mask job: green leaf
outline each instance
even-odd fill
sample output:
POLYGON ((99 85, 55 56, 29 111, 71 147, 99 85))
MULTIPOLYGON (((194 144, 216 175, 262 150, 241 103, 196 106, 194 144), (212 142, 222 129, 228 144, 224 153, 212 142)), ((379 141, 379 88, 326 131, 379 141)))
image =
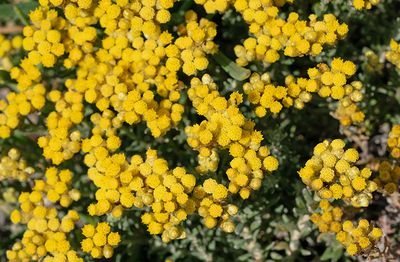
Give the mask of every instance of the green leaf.
POLYGON ((251 231, 253 231, 259 228, 261 224, 261 220, 255 220, 255 221, 251 223, 250 228, 251 231))
POLYGON ((4 81, 5 82, 9 82, 11 80, 10 77, 9 72, 4 70, 0 70, 0 80, 4 81))
POLYGON ((32 10, 38 6, 37 2, 30 2, 14 4, 0 4, 0 21, 7 21, 12 20, 18 18, 25 24, 30 24, 28 23, 27 14, 28 14, 30 10, 32 10))
POLYGON ((301 249, 300 252, 303 256, 308 256, 312 254, 311 251, 305 249, 301 249))
POLYGON ((238 261, 249 261, 251 258, 251 254, 247 253, 244 254, 238 257, 237 258, 238 261))
POLYGON ((17 5, 14 6, 14 11, 17 15, 18 17, 24 25, 29 25, 29 18, 26 12, 25 12, 17 5))
POLYGON ((277 242, 274 247, 274 250, 289 250, 289 243, 282 241, 278 242, 277 242))
POLYGON ((327 248, 321 257, 321 260, 324 261, 330 260, 331 261, 338 261, 341 257, 343 253, 343 249, 341 245, 337 244, 338 245, 334 245, 327 248))
POLYGON ((224 54, 220 51, 217 52, 217 53, 213 55, 213 57, 218 64, 233 78, 239 81, 242 81, 246 79, 250 76, 251 72, 250 70, 245 68, 241 67, 231 60, 224 54))
POLYGON ((275 252, 271 252, 271 254, 270 255, 272 259, 277 260, 281 260, 283 258, 281 254, 280 256, 280 254, 275 252))

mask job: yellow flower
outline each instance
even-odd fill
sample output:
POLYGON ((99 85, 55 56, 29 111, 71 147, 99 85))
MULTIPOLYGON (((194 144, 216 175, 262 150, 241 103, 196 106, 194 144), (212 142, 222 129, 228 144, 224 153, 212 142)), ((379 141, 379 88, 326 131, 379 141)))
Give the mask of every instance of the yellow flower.
POLYGON ((359 251, 359 249, 357 245, 355 244, 350 244, 346 249, 346 250, 348 253, 348 254, 352 256, 357 254, 359 251))
POLYGON ((10 219, 12 222, 12 223, 16 224, 20 222, 21 220, 21 215, 19 211, 18 210, 14 210, 11 212, 10 219))
POLYGON ((352 185, 355 190, 360 191, 364 189, 365 189, 366 185, 365 179, 361 177, 357 176, 351 181, 352 185))
POLYGON ((92 239, 88 238, 81 240, 81 245, 82 251, 86 252, 90 252, 93 249, 94 245, 92 239))
POLYGON ((118 232, 112 232, 108 235, 107 239, 107 243, 112 246, 115 246, 119 244, 120 240, 120 236, 118 232))
POLYGON ((279 163, 278 165, 278 160, 275 158, 271 156, 266 157, 263 161, 263 165, 265 169, 272 172, 273 171, 277 170, 279 163))
POLYGON ((96 246, 100 247, 105 245, 106 243, 106 235, 101 233, 95 233, 93 237, 93 242, 96 246))
POLYGON ((216 218, 221 216, 222 212, 223 211, 221 206, 220 205, 212 204, 209 208, 209 212, 212 217, 216 218))

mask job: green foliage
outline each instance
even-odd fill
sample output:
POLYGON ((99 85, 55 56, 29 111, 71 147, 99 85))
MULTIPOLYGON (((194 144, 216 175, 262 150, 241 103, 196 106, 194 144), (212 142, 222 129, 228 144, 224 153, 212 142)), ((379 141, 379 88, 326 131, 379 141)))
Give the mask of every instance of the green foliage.
POLYGON ((28 1, 30 2, 12 3, 0 3, 0 22, 6 22, 12 20, 18 20, 23 23, 22 24, 26 25, 29 24, 27 17, 28 11, 32 10, 38 6, 37 2, 32 1, 28 1))

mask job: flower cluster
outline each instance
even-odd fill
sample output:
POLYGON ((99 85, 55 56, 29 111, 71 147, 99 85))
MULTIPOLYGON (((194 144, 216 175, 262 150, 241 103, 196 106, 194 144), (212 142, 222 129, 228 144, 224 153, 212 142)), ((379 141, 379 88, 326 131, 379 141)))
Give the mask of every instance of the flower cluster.
MULTIPOLYGON (((256 190, 260 188, 265 171, 275 171, 278 167, 278 160, 272 156, 266 146, 260 146, 263 139, 261 132, 254 129, 254 123, 245 119, 244 115, 239 110, 238 106, 242 101, 242 95, 236 92, 232 93, 228 99, 220 95, 215 84, 210 76, 206 74, 201 79, 197 78, 192 79, 188 95, 199 115, 203 116, 207 119, 198 124, 186 127, 185 131, 188 137, 188 144, 198 152, 200 156, 209 157, 212 153, 214 148, 221 148, 226 149, 233 158, 230 163, 230 168, 225 172, 230 182, 228 188, 231 193, 239 193, 243 199, 248 199, 251 189, 256 190)), ((199 170, 211 171, 209 167, 200 167, 199 170)))
POLYGON ((213 228, 218 225, 223 231, 228 232, 233 232, 235 226, 229 218, 234 215, 239 211, 236 205, 230 204, 226 204, 226 199, 228 195, 228 189, 223 185, 219 183, 215 180, 210 178, 204 181, 202 186, 196 187, 194 191, 194 196, 198 202, 198 214, 203 218, 203 222, 207 228, 213 228))
MULTIPOLYGON (((196 13, 190 12, 186 15, 188 24, 180 30, 180 36, 174 40, 172 35, 166 31, 161 31, 160 25, 156 22, 139 16, 130 18, 134 21, 130 28, 121 28, 122 32, 134 30, 135 39, 122 36, 117 37, 110 35, 103 40, 101 49, 96 53, 96 57, 86 56, 78 70, 78 78, 72 81, 71 87, 83 94, 86 102, 93 104, 101 111, 111 108, 118 112, 117 117, 130 125, 145 121, 153 136, 157 137, 161 136, 180 121, 183 108, 179 103, 181 85, 178 81, 177 71, 181 70, 188 75, 195 74, 199 70, 204 70, 208 64, 206 54, 216 52, 216 46, 211 40, 216 34, 215 24, 203 18, 198 23, 196 13), (156 96, 160 96, 162 100, 156 100, 156 96), (155 86, 155 91, 150 90, 155 86)), ((124 7, 127 12, 122 12, 118 17, 119 21, 123 21, 130 17, 124 17, 131 11, 135 11, 134 6, 128 5, 124 7)), ((141 11, 148 10, 143 7, 139 13, 142 17, 146 12, 141 11)), ((121 22, 117 24, 123 26, 121 22)))
POLYGON ((146 161, 139 155, 132 156, 129 163, 124 154, 113 153, 120 147, 121 142, 115 131, 121 123, 112 120, 114 116, 111 111, 104 111, 103 115, 95 114, 90 117, 95 125, 92 131, 92 137, 82 140, 82 150, 86 152, 84 163, 89 167, 88 176, 98 188, 95 195, 97 202, 89 205, 88 210, 89 214, 99 216, 110 213, 117 218, 121 217, 124 208, 130 208, 134 206, 138 208, 150 207, 152 211, 145 213, 142 217, 142 222, 147 225, 150 234, 162 234, 162 239, 166 242, 185 235, 179 224, 186 219, 187 215, 195 212, 195 202, 191 199, 190 195, 196 183, 196 179, 192 174, 187 174, 184 168, 178 167, 170 171, 166 160, 157 157, 157 151, 148 149, 146 161))
POLYGON ((3 70, 9 71, 13 66, 12 55, 16 53, 21 49, 22 45, 22 37, 19 35, 13 36, 12 38, 8 38, 6 35, 0 34, 0 69, 3 70))
POLYGON ((400 68, 400 46, 398 42, 397 42, 393 39, 391 39, 390 44, 390 50, 385 53, 386 59, 393 64, 398 68, 400 68))
MULTIPOLYGON (((258 117, 262 117, 266 115, 267 111, 275 114, 280 112, 284 106, 287 107, 294 106, 298 108, 302 107, 302 103, 307 102, 311 99, 311 95, 307 91, 301 92, 301 86, 292 81, 291 77, 287 77, 287 80, 290 80, 292 85, 288 87, 284 86, 276 86, 271 83, 269 74, 265 73, 260 76, 258 73, 253 73, 248 81, 243 86, 243 91, 248 97, 250 103, 257 106, 255 112, 258 117)), ((304 84, 303 81, 307 86, 307 80, 304 79, 305 81, 300 80, 300 84, 304 84)))
POLYGON ((1 195, 4 200, 6 203, 15 204, 17 201, 18 193, 14 187, 8 187, 6 188, 5 188, 1 195))
POLYGON ((342 230, 336 234, 336 238, 341 244, 345 246, 347 251, 349 255, 367 254, 373 249, 378 241, 382 237, 383 233, 381 229, 372 225, 368 220, 360 219, 355 227, 353 222, 349 220, 344 221, 342 225, 342 230))
POLYGON ((101 0, 95 10, 94 15, 99 18, 101 26, 104 27, 107 35, 112 35, 115 31, 119 33, 124 33, 130 30, 137 34, 143 29, 145 29, 144 33, 156 33, 154 29, 159 30, 156 28, 158 24, 165 24, 170 20, 171 16, 170 12, 167 10, 173 7, 175 0, 154 1, 135 1, 132 5, 127 1, 118 1, 114 2, 109 0, 101 0), (136 28, 132 27, 128 22, 133 21, 140 27, 136 28))
MULTIPOLYGON (((45 94, 46 90, 43 84, 35 84, 30 88, 21 93, 9 92, 6 96, 7 103, 5 100, 0 100, 0 138, 4 139, 10 137, 11 133, 13 129, 17 128, 20 123, 20 117, 28 115, 35 110, 41 109, 45 104, 45 94)), ((25 65, 24 60, 21 64, 25 65)))
POLYGON ((336 139, 331 142, 326 140, 315 147, 313 156, 299 172, 302 181, 313 190, 317 191, 318 195, 324 199, 342 199, 355 207, 367 207, 372 197, 372 192, 376 191, 377 187, 376 183, 370 180, 371 170, 367 168, 360 169, 354 165, 359 157, 358 151, 352 148, 345 150, 345 141, 336 139))
POLYGON ((40 63, 47 67, 53 67, 59 58, 63 60, 63 64, 66 68, 70 68, 75 65, 83 58, 85 54, 91 54, 94 50, 93 43, 96 39, 97 35, 96 29, 92 26, 98 21, 93 14, 93 10, 92 1, 56 1, 40 0, 40 6, 30 14, 32 25, 24 28, 24 46, 25 50, 29 51, 28 57, 36 64, 40 63), (58 15, 56 8, 62 7, 65 11, 65 18, 58 15), (62 57, 66 52, 67 56, 62 57))
POLYGON ((310 15, 308 21, 300 20, 298 13, 291 12, 286 20, 279 18, 279 9, 274 5, 272 1, 248 1, 242 0, 234 2, 235 9, 242 15, 244 20, 249 26, 249 32, 253 35, 243 41, 243 45, 236 46, 234 51, 237 57, 236 61, 239 65, 244 66, 250 62, 255 60, 267 63, 273 63, 279 60, 280 56, 279 51, 283 50, 284 56, 297 57, 307 55, 315 56, 321 53, 324 45, 334 45, 338 39, 344 38, 348 31, 348 27, 345 23, 340 24, 334 15, 330 14, 325 15, 322 21, 317 20, 317 15, 310 15))
POLYGON ((11 219, 14 223, 18 223, 22 221, 22 223, 28 223, 35 214, 34 211, 34 207, 48 202, 54 204, 61 204, 59 205, 66 208, 71 205, 72 201, 77 201, 80 197, 80 192, 75 189, 70 189, 71 179, 72 181, 72 173, 68 170, 63 170, 59 171, 54 167, 46 169, 45 175, 45 179, 37 179, 32 182, 34 182, 33 191, 30 193, 21 194, 19 198, 19 202, 22 212, 15 209, 11 215, 11 219))
POLYGON ((66 214, 59 212, 59 208, 58 204, 64 207, 68 207, 72 201, 77 201, 80 197, 79 191, 69 189, 72 173, 68 170, 62 170, 59 172, 55 167, 47 169, 45 179, 38 179, 34 181, 34 185, 31 192, 23 192, 19 195, 18 200, 20 210, 16 209, 11 213, 10 218, 13 223, 17 223, 26 224, 27 228, 22 237, 21 241, 15 243, 11 249, 7 251, 7 258, 11 261, 22 261, 27 259, 34 260, 42 260, 46 261, 51 259, 63 261, 83 261, 71 247, 68 237, 68 233, 75 229, 75 224, 80 217, 77 211, 71 209, 66 214))
MULTIPOLYGON (((216 25, 204 18, 198 20, 197 16, 193 11, 186 13, 186 24, 179 28, 179 35, 176 39, 167 31, 161 30, 161 25, 169 21, 170 15, 168 9, 173 6, 173 1, 162 1, 156 5, 156 1, 136 2, 132 5, 124 1, 116 3, 106 0, 102 0, 94 9, 91 2, 65 3, 65 18, 60 17, 52 6, 58 7, 63 5, 61 1, 40 1, 41 6, 31 12, 30 17, 33 24, 24 28, 23 46, 29 52, 20 65, 11 70, 11 77, 18 82, 19 94, 28 96, 28 105, 32 110, 24 110, 22 116, 30 113, 35 109, 41 109, 44 104, 43 93, 40 94, 42 99, 34 104, 30 100, 33 86, 41 81, 42 74, 39 69, 41 64, 45 67, 54 67, 59 57, 64 59, 64 68, 70 68, 78 64, 77 79, 67 79, 65 86, 74 97, 82 96, 86 102, 93 104, 101 111, 111 107, 118 112, 126 123, 135 124, 142 120, 146 121, 154 136, 158 137, 180 121, 183 107, 177 103, 180 97, 179 91, 182 87, 178 80, 177 71, 181 70, 188 75, 192 75, 208 67, 207 54, 216 53, 217 47, 212 40, 216 35, 216 25), (96 30, 93 26, 98 20, 106 35, 101 42, 101 48, 94 50, 93 43, 96 39, 96 30), (161 101, 155 100, 156 96, 164 97, 161 101), (155 92, 150 90, 153 86, 157 86, 155 92), (64 52, 69 55, 65 59, 64 52)), ((69 140, 70 130, 81 121, 82 101, 76 99, 67 103, 77 103, 72 114, 65 106, 56 106, 57 118, 52 113, 50 117, 73 123, 63 125, 62 137, 55 138, 53 134, 49 134, 48 140, 69 140)), ((61 149, 57 146, 55 150, 50 148, 45 155, 56 164, 71 158, 77 149, 69 150, 61 149)), ((0 121, 0 135, 5 138, 10 136, 11 129, 15 129, 19 122, 19 114, 15 113, 9 117, 17 118, 12 121, 0 121)), ((59 95, 52 94, 49 100, 55 103, 60 100, 59 95)), ((0 105, 1 111, 6 111, 8 105, 3 101, 0 105)), ((12 97, 7 102, 13 104, 12 97)), ((62 96, 61 100, 69 99, 62 96)))
POLYGON ((372 73, 376 73, 381 74, 384 68, 384 62, 383 64, 380 60, 380 57, 375 52, 371 50, 367 50, 365 53, 366 63, 365 68, 368 72, 372 73))
POLYGON ((24 30, 23 48, 28 52, 28 59, 35 65, 42 64, 45 68, 53 67, 57 61, 57 58, 63 55, 65 51, 65 46, 61 43, 62 39, 60 31, 64 29, 66 22, 64 18, 60 17, 55 9, 49 9, 41 7, 40 6, 29 14, 32 25, 26 26, 24 30))
POLYGON ((396 163, 392 163, 386 160, 379 163, 378 175, 372 180, 378 185, 379 190, 388 195, 392 194, 398 190, 398 186, 400 181, 400 165, 399 167, 396 163))
POLYGON ((343 209, 339 207, 334 207, 326 200, 321 200, 319 204, 320 209, 311 215, 311 221, 318 226, 320 233, 332 233, 336 235, 336 239, 345 247, 348 254, 351 255, 367 254, 371 252, 371 250, 375 248, 377 242, 379 241, 383 234, 382 230, 380 228, 372 226, 368 220, 364 219, 359 220, 356 227, 352 221, 343 219, 343 209))
POLYGON ((114 252, 114 248, 119 244, 120 240, 120 236, 118 232, 112 232, 110 227, 107 222, 101 222, 96 225, 96 227, 90 224, 83 225, 82 232, 85 238, 81 242, 81 246, 83 251, 89 253, 94 258, 98 259, 103 257, 106 258, 111 258, 114 252))
POLYGON ((207 54, 214 54, 217 50, 217 46, 213 41, 217 33, 215 23, 211 22, 204 18, 197 22, 198 18, 196 13, 192 11, 188 11, 185 15, 186 19, 186 23, 184 27, 182 26, 178 31, 182 35, 175 40, 175 44, 179 49, 181 62, 174 60, 169 60, 172 66, 177 65, 182 63, 182 70, 187 76, 194 75, 199 71, 205 70, 208 66, 208 61, 206 57, 207 54))
POLYGON ((70 133, 70 129, 75 125, 80 123, 83 119, 83 105, 82 103, 83 97, 80 93, 67 91, 64 94, 57 90, 53 90, 48 93, 48 100, 55 104, 55 110, 50 113, 47 118, 47 124, 48 134, 39 138, 38 140, 38 144, 43 150, 43 156, 46 158, 51 160, 53 164, 58 165, 64 161, 72 158, 76 153, 80 151, 80 142, 81 136, 79 130, 76 130, 70 133))
POLYGON ((2 157, 0 160, 0 181, 7 179, 12 180, 26 181, 30 176, 34 174, 34 169, 28 165, 26 161, 22 159, 20 153, 17 149, 14 148, 9 150, 7 155, 2 157))
POLYGON ((40 7, 30 13, 30 18, 33 24, 25 27, 23 32, 24 36, 22 43, 23 48, 29 52, 26 58, 22 60, 19 66, 11 69, 11 77, 18 82, 17 86, 19 93, 10 92, 7 97, 8 105, 2 100, 3 106, 2 111, 6 112, 7 120, 0 124, 0 133, 1 137, 6 138, 10 136, 10 132, 18 126, 20 116, 25 116, 34 111, 42 108, 45 103, 45 88, 41 82, 42 74, 38 68, 40 63, 46 67, 50 67, 54 66, 57 57, 63 55, 64 51, 64 46, 60 43, 61 39, 61 33, 57 30, 65 24, 64 20, 58 16, 56 10, 42 9, 40 7), (15 107, 19 108, 16 111, 15 107))
POLYGON ((236 2, 233 0, 195 0, 195 3, 198 4, 203 5, 204 9, 205 9, 206 13, 210 14, 218 12, 221 13, 225 12, 228 8, 230 6, 231 2, 236 2))
POLYGON ((82 140, 82 151, 86 153, 84 159, 84 164, 89 168, 87 172, 89 179, 99 188, 95 195, 97 203, 89 205, 88 210, 90 215, 102 215, 111 212, 114 217, 119 218, 122 214, 122 206, 128 207, 132 207, 134 200, 129 185, 133 177, 128 170, 128 164, 124 154, 113 154, 114 151, 119 148, 121 141, 115 134, 116 128, 120 126, 122 122, 111 121, 114 116, 113 111, 105 110, 102 115, 96 114, 91 115, 91 120, 95 125, 92 131, 92 136, 82 140), (125 176, 128 180, 124 180, 125 176))
POLYGON ((312 222, 318 226, 319 230, 321 233, 330 232, 337 233, 342 230, 342 225, 341 223, 343 214, 343 210, 339 207, 333 207, 328 200, 321 200, 319 203, 319 208, 321 209, 321 213, 317 212, 313 213, 310 218, 312 222))
POLYGON ((162 234, 162 240, 165 242, 186 236, 180 225, 187 217, 195 211, 196 203, 192 198, 191 194, 196 184, 196 178, 191 174, 186 173, 185 169, 181 167, 177 167, 172 170, 169 170, 166 160, 158 158, 156 150, 148 150, 146 160, 144 163, 139 156, 136 155, 139 174, 143 177, 143 186, 136 192, 137 197, 142 198, 143 205, 151 207, 151 212, 146 212, 142 217, 142 222, 147 225, 150 234, 162 234))
POLYGON ((105 112, 102 116, 93 114, 91 118, 96 127, 92 130, 93 136, 89 139, 83 139, 82 144, 82 151, 87 152, 84 161, 89 168, 88 173, 89 177, 99 189, 95 195, 97 203, 89 205, 88 210, 90 215, 102 215, 110 212, 116 218, 121 216, 124 208, 130 208, 134 206, 138 208, 150 207, 151 211, 142 215, 142 222, 147 225, 150 234, 161 234, 163 241, 168 242, 173 239, 185 237, 185 232, 180 226, 181 222, 187 219, 187 216, 197 211, 204 219, 205 226, 212 228, 218 223, 217 219, 221 219, 220 226, 225 231, 232 232, 234 227, 227 214, 232 215, 236 214, 237 210, 236 206, 224 204, 228 194, 227 188, 221 184, 208 182, 204 182, 203 186, 196 187, 196 177, 187 173, 184 168, 179 167, 169 170, 167 163, 164 159, 158 158, 156 150, 147 150, 145 161, 140 155, 132 156, 129 163, 122 154, 113 153, 120 145, 119 138, 113 134, 116 126, 112 127, 110 120, 113 116, 111 112, 105 112), (211 208, 210 213, 206 213, 208 208, 211 208), (103 140, 102 135, 109 138, 103 140), (223 214, 222 207, 226 210, 223 214))
POLYGON ((273 6, 280 7, 286 4, 287 3, 292 3, 295 1, 293 0, 285 0, 261 1, 257 1, 259 0, 248 2, 250 1, 236 0, 195 0, 195 3, 202 5, 208 14, 221 13, 225 12, 230 6, 230 5, 234 5, 236 8, 236 5, 242 6, 247 4, 253 8, 254 9, 261 5, 262 4, 268 4, 272 6, 271 4, 273 4, 273 6))
MULTIPOLYGON (((38 58, 40 60, 41 55, 37 51, 28 57, 24 58, 20 63, 18 67, 14 67, 6 66, 7 71, 10 71, 10 75, 12 79, 16 79, 18 83, 17 88, 19 92, 9 92, 6 97, 6 100, 0 100, 0 138, 8 138, 11 134, 11 130, 15 129, 19 125, 21 116, 25 116, 36 110, 41 109, 45 103, 45 86, 40 82, 41 78, 41 71, 36 67, 38 58)), ((32 38, 25 40, 28 33, 33 35, 33 29, 28 25, 24 31, 24 39, 16 38, 15 43, 11 44, 16 47, 22 47, 27 50, 32 46, 32 50, 35 47, 36 43, 32 38)), ((3 52, 7 52, 10 47, 10 43, 2 37, 4 48, 3 52)), ((34 38, 38 41, 44 37, 41 35, 34 38)), ((32 19, 35 19, 35 15, 32 15, 32 19)), ((48 49, 43 47, 41 50, 48 49)), ((7 54, 3 53, 0 57, 7 54)))
POLYGON ((380 2, 380 0, 353 0, 353 4, 354 8, 358 10, 365 9, 370 9, 374 6, 379 4, 380 2))
POLYGON ((332 60, 330 67, 325 64, 319 64, 317 68, 312 68, 308 70, 308 74, 311 79, 315 79, 321 82, 320 87, 318 90, 318 94, 322 97, 331 97, 332 99, 339 100, 343 99, 346 95, 347 79, 354 75, 356 71, 356 67, 354 63, 350 61, 344 61, 340 58, 336 58, 332 60))
POLYGON ((243 90, 248 96, 249 102, 257 106, 255 112, 258 117, 263 117, 268 112, 275 113, 279 113, 283 107, 289 107, 293 106, 298 109, 302 109, 306 103, 311 101, 313 93, 318 93, 321 97, 325 98, 329 97, 338 101, 338 106, 334 114, 335 117, 339 119, 342 125, 349 125, 353 123, 361 123, 364 119, 364 114, 358 108, 356 103, 360 102, 363 96, 362 92, 362 83, 358 81, 354 81, 348 84, 346 80, 355 74, 356 68, 354 64, 350 61, 344 61, 339 58, 334 58, 330 67, 325 64, 319 64, 315 67, 308 69, 308 78, 295 78, 290 75, 285 78, 285 86, 276 86, 272 84, 268 72, 261 75, 257 73, 253 73, 248 82, 243 85, 243 90))
POLYGON ((209 154, 203 154, 205 155, 199 154, 198 157, 198 166, 196 167, 196 171, 200 174, 206 174, 209 172, 216 172, 218 168, 218 166, 220 159, 216 149, 214 147, 209 154))
POLYGON ((345 199, 345 204, 350 204, 357 208, 368 206, 372 197, 371 193, 376 190, 386 195, 392 194, 398 190, 398 186, 400 179, 400 168, 396 160, 384 160, 379 163, 378 171, 371 182, 371 170, 367 168, 361 170, 351 165, 356 162, 358 158, 358 152, 354 149, 350 149, 344 150, 344 141, 336 139, 331 142, 325 141, 317 145, 314 149, 314 155, 299 172, 300 176, 305 183, 318 193, 319 197, 323 198, 319 204, 320 210, 318 210, 311 215, 311 220, 319 229, 320 233, 334 233, 338 241, 345 247, 348 254, 352 256, 357 255, 369 255, 375 252, 379 252, 377 244, 383 235, 382 230, 378 227, 374 227, 367 219, 361 219, 356 226, 352 220, 342 220, 344 209, 340 207, 331 205, 328 201, 330 199, 345 199), (346 199, 346 194, 345 189, 349 192, 354 192, 351 199, 346 199), (318 189, 323 185, 332 192, 325 193, 326 189, 318 189), (343 194, 342 198, 338 196, 343 194), (339 170, 347 170, 342 172, 339 170), (334 197, 337 193, 338 197, 334 197))
POLYGON ((394 125, 391 130, 388 138, 387 143, 390 153, 393 158, 400 158, 400 125, 394 125))
POLYGON ((362 123, 365 118, 365 114, 359 108, 357 103, 361 101, 363 97, 362 90, 364 85, 359 81, 354 81, 344 86, 344 93, 343 97, 339 100, 338 105, 333 115, 334 117, 340 121, 341 125, 346 126, 357 123, 362 123))

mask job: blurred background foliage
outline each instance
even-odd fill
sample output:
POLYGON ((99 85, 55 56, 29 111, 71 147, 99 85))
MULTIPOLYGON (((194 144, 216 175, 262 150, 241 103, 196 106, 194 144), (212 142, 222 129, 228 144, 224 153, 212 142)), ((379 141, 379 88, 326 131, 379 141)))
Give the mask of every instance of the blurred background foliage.
MULTIPOLYGON (((340 21, 349 24, 349 35, 334 47, 325 48, 323 53, 317 57, 285 58, 269 67, 253 64, 249 68, 253 71, 270 73, 274 83, 283 84, 286 75, 304 76, 308 68, 320 62, 328 63, 335 57, 341 57, 354 62, 359 67, 355 79, 361 80, 365 87, 365 97, 360 108, 365 112, 366 120, 362 126, 343 128, 330 114, 333 107, 333 101, 314 98, 303 110, 285 109, 277 116, 268 116, 261 119, 256 118, 249 104, 243 104, 241 110, 247 116, 255 120, 257 128, 263 132, 266 144, 270 146, 273 155, 279 159, 280 167, 278 171, 265 178, 262 188, 245 201, 238 198, 233 199, 240 211, 236 218, 237 227, 234 233, 226 234, 218 229, 210 230, 203 226, 198 217, 186 221, 187 238, 164 244, 159 237, 150 236, 140 221, 141 211, 133 209, 125 213, 122 219, 118 221, 108 218, 122 233, 123 241, 115 252, 114 261, 163 261, 168 258, 177 261, 351 261, 339 244, 330 235, 320 235, 309 219, 310 211, 315 204, 313 197, 305 188, 296 172, 311 155, 313 147, 319 142, 328 138, 344 138, 361 152, 363 164, 386 155, 386 138, 392 124, 400 122, 400 84, 399 71, 385 60, 384 55, 391 39, 400 40, 400 0, 382 0, 379 5, 368 11, 356 11, 348 0, 318 1, 296 0, 294 4, 283 7, 281 15, 286 16, 292 11, 297 11, 303 19, 314 12, 319 18, 328 13, 334 14, 340 21), (377 56, 371 63, 371 52, 377 56)), ((186 111, 179 127, 168 132, 163 138, 154 140, 144 124, 125 126, 118 132, 124 144, 121 149, 128 155, 143 154, 148 147, 157 149, 161 157, 166 158, 170 166, 183 165, 192 173, 196 164, 196 154, 186 143, 183 127, 200 121, 184 94, 181 102, 186 104, 186 111)), ((361 212, 363 217, 375 220, 383 228, 394 251, 400 250, 399 195, 395 194, 390 198, 376 197, 374 204, 361 212)), ((35 140, 45 129, 44 123, 37 123, 34 118, 28 123, 7 140, 0 140, 1 154, 5 154, 12 147, 19 148, 26 159, 40 171, 49 166, 43 158, 35 140)), ((218 24, 219 35, 216 40, 227 57, 235 61, 233 47, 248 36, 246 25, 232 9, 224 14, 206 17, 218 24)), ((28 190, 31 185, 1 181, 0 186, 0 261, 5 260, 4 252, 23 233, 22 228, 10 224, 7 216, 13 205, 5 202, 10 187, 18 191, 28 190)), ((26 14, 38 4, 34 2, 0 0, 0 29, 22 26, 26 22, 26 14)), ((84 214, 96 188, 86 179, 86 169, 79 156, 62 164, 60 168, 69 168, 76 173, 74 186, 82 191, 82 199, 71 207, 84 214)), ((211 74, 219 85, 223 94, 241 90, 243 83, 233 78, 231 72, 226 72, 216 59, 211 57, 211 62, 207 72, 211 74)), ((182 16, 185 10, 192 9, 205 16, 205 12, 191 0, 177 2, 173 10, 173 23, 178 24, 182 22, 182 16)), ((228 154, 221 152, 221 159, 216 180, 225 181, 224 173, 229 162, 228 154)), ((77 231, 72 242, 78 250, 81 235, 77 231)), ((12 87, 13 83, 3 81, 0 85, 0 90, 12 87)), ((89 132, 90 126, 80 126, 83 132, 89 132)), ((47 72, 49 77, 60 72, 47 72)), ((90 257, 85 257, 85 261, 90 261, 90 257)))

